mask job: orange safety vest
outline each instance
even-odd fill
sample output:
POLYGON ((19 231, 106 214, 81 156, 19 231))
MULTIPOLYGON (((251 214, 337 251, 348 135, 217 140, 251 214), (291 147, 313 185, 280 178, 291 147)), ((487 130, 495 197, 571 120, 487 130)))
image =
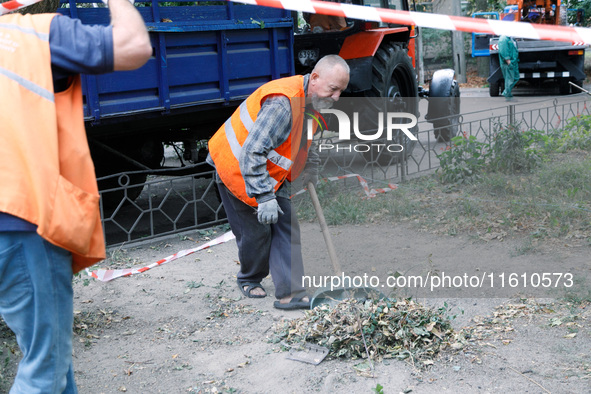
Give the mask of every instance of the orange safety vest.
MULTIPOLYGON (((225 186, 240 200, 251 206, 257 206, 254 196, 247 195, 244 181, 239 166, 239 157, 245 141, 256 120, 263 103, 271 95, 284 95, 290 99, 292 114, 292 128, 288 139, 278 147, 269 152, 267 159, 267 170, 276 192, 286 179, 291 182, 299 176, 305 166, 309 147, 312 142, 309 138, 305 144, 305 148, 300 146, 303 130, 305 111, 304 77, 299 75, 275 80, 267 83, 260 87, 245 100, 209 141, 209 151, 221 179, 225 186)), ((312 125, 315 134, 317 123, 312 125)))
POLYGON ((0 17, 0 211, 10 214, 37 225, 37 233, 46 240, 72 253, 74 273, 105 258, 106 254, 99 207, 99 194, 84 127, 82 95, 80 78, 76 77, 67 90, 54 94, 49 43, 50 23, 55 14, 25 15, 15 14, 0 17))

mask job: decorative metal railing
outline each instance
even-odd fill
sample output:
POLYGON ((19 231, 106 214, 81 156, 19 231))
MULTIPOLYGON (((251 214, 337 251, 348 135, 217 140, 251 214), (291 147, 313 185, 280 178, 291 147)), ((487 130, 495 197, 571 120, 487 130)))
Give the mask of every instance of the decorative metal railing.
MULTIPOLYGON (((102 205, 101 210, 107 243, 111 246, 178 233, 190 230, 211 227, 225 222, 225 215, 218 197, 212 169, 204 163, 183 169, 184 176, 161 175, 158 171, 151 171, 139 197, 135 198, 139 186, 129 185, 129 173, 116 175, 121 186, 100 193, 115 193, 121 197, 118 204, 111 203, 109 207, 102 205)), ((359 174, 373 187, 382 187, 390 183, 402 182, 408 178, 436 170, 439 166, 438 155, 446 149, 453 149, 448 142, 437 141, 435 135, 444 128, 434 129, 431 123, 422 121, 417 124, 416 135, 418 140, 412 145, 406 138, 402 144, 405 149, 402 153, 392 153, 383 148, 368 147, 367 141, 351 140, 344 142, 337 139, 337 133, 324 131, 318 144, 332 145, 334 149, 320 149, 321 176, 334 176, 350 174, 359 174)), ((457 118, 458 122, 454 132, 476 137, 479 141, 490 142, 495 131, 504 125, 513 124, 523 129, 535 129, 550 132, 562 129, 571 117, 591 114, 587 95, 578 94, 550 100, 544 99, 499 106, 489 106, 490 102, 499 103, 501 99, 469 98, 462 100, 482 100, 482 108, 473 112, 464 112, 457 118)), ((342 181, 347 186, 357 185, 357 180, 349 178, 342 181)), ((471 101, 470 105, 480 105, 471 101)))

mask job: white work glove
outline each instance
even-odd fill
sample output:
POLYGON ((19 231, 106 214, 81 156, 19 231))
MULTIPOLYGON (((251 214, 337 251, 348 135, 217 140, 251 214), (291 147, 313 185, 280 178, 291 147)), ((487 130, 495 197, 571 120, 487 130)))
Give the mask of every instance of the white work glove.
POLYGON ((259 204, 257 211, 257 218, 260 224, 272 224, 277 223, 280 214, 284 214, 280 207, 276 199, 275 198, 259 204))

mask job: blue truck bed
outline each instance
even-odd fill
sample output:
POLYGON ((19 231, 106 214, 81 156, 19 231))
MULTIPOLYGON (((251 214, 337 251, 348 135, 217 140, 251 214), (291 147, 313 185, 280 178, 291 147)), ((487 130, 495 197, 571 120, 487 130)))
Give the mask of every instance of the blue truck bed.
MULTIPOLYGON (((259 86, 270 80, 294 74, 293 45, 293 24, 289 11, 223 2, 202 1, 175 3, 156 1, 136 1, 135 5, 145 20, 154 50, 153 57, 140 69, 97 76, 83 75, 83 90, 85 98, 85 119, 89 135, 115 134, 119 132, 133 133, 134 127, 129 127, 130 122, 144 121, 136 131, 158 133, 165 124, 167 129, 193 127, 196 114, 207 110, 209 120, 213 110, 236 106, 259 86)), ((88 1, 71 0, 63 3, 57 12, 80 19, 86 24, 109 24, 109 11, 100 3, 96 5, 88 1)))

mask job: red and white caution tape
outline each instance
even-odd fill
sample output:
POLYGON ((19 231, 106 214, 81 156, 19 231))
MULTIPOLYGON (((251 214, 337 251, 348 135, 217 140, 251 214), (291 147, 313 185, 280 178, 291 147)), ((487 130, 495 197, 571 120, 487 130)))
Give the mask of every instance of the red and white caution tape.
POLYGON ((91 272, 88 268, 86 270, 87 274, 98 280, 105 282, 121 277, 142 273, 150 269, 167 263, 186 256, 201 250, 206 249, 212 246, 227 242, 235 238, 234 234, 230 231, 198 247, 191 249, 183 250, 176 253, 147 266, 139 268, 121 269, 115 270, 99 269, 91 272))
MULTIPOLYGON (((346 175, 331 177, 326 178, 326 181, 335 181, 344 179, 349 178, 357 178, 360 184, 363 188, 366 195, 367 196, 363 198, 372 198, 381 193, 385 193, 394 190, 398 187, 396 184, 388 184, 388 187, 384 188, 370 189, 368 183, 364 178, 357 174, 348 174, 346 175)), ((304 188, 291 196, 292 197, 305 193, 307 189, 304 188)))
POLYGON ((4 3, 0 4, 0 15, 2 15, 36 3, 41 1, 43 0, 11 0, 4 3))
MULTIPOLYGON (((314 0, 226 0, 246 4, 264 6, 304 12, 340 16, 348 18, 387 23, 393 23, 438 29, 456 31, 473 32, 498 35, 508 35, 513 37, 570 42, 575 45, 591 44, 591 29, 587 28, 536 24, 524 22, 514 22, 455 16, 386 9, 349 4, 344 4, 314 0)), ((11 0, 0 5, 0 15, 8 13, 41 1, 41 0, 11 0)))
MULTIPOLYGON (((105 282, 121 277, 125 277, 135 275, 170 262, 180 258, 210 247, 227 242, 235 238, 233 233, 230 231, 198 247, 191 249, 183 250, 171 255, 145 267, 113 270, 105 269, 98 269, 91 272, 87 267, 86 271, 88 275, 98 280, 105 282)), ((367 198, 373 197, 379 193, 384 193, 396 189, 397 185, 393 184, 389 184, 387 188, 370 189, 365 179, 356 174, 348 174, 348 175, 325 178, 329 181, 334 181, 354 177, 358 179, 366 194, 367 198)), ((303 193, 307 190, 303 189, 292 196, 298 195, 303 193)))
POLYGON ((578 43, 591 44, 591 29, 587 28, 536 24, 524 22, 517 22, 493 20, 407 11, 403 11, 356 5, 312 0, 227 0, 240 3, 270 7, 302 12, 323 14, 377 22, 391 23, 454 31, 473 32, 524 38, 570 42, 574 44, 578 43))

